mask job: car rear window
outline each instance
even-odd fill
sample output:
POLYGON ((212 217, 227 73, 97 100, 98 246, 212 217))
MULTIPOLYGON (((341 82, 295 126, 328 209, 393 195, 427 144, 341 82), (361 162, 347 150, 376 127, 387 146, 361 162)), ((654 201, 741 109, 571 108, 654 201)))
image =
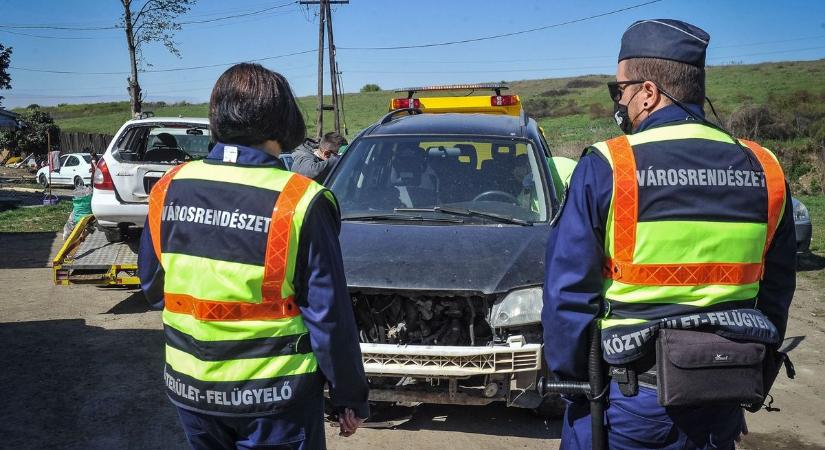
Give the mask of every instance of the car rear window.
POLYGON ((126 130, 120 137, 117 143, 115 157, 125 161, 165 163, 174 164, 186 161, 201 159, 208 155, 210 148, 210 133, 207 125, 181 124, 161 124, 136 125, 126 130))
POLYGON ((89 155, 83 155, 83 159, 84 159, 86 163, 91 163, 91 156, 89 155))

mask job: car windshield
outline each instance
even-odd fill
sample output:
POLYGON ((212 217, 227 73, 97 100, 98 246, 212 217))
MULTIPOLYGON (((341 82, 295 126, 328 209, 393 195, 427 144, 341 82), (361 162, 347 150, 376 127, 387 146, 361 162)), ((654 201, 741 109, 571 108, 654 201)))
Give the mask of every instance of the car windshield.
POLYGON ((329 184, 339 201, 344 219, 397 216, 402 220, 409 214, 434 216, 459 215, 470 221, 486 221, 528 224, 548 220, 547 190, 534 147, 526 140, 502 138, 478 138, 447 136, 378 136, 359 139, 348 148, 347 154, 333 174, 329 184))

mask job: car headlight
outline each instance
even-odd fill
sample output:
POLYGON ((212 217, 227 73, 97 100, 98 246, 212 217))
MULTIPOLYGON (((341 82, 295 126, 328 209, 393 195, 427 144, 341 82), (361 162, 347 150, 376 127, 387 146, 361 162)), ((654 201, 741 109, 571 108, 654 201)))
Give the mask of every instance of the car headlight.
POLYGON ((794 222, 810 222, 810 217, 809 212, 805 205, 800 201, 793 197, 793 210, 794 222))
POLYGON ((509 293, 502 299, 493 305, 491 315, 491 326, 495 328, 508 327, 530 324, 540 323, 543 300, 543 289, 539 287, 516 290, 509 293))

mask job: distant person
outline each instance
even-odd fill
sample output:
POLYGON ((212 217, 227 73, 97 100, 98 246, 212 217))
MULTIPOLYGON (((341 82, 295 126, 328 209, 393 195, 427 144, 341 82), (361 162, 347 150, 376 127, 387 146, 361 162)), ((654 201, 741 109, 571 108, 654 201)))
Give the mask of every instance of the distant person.
POLYGON ((209 112, 210 131, 217 142, 206 158, 173 167, 153 188, 149 200, 149 214, 141 241, 138 264, 141 287, 150 303, 163 307, 165 346, 164 384, 166 393, 176 408, 190 445, 196 449, 324 449, 324 386, 328 384, 331 407, 338 414, 341 435, 351 436, 369 414, 368 390, 351 301, 348 293, 338 238, 341 217, 333 194, 310 179, 286 170, 279 157, 282 148, 293 148, 305 138, 305 124, 290 87, 284 77, 257 64, 236 64, 220 76, 211 93, 209 112))
POLYGON ((339 152, 340 148, 348 144, 347 139, 337 132, 329 132, 323 136, 317 148, 311 146, 314 142, 310 140, 306 140, 303 144, 294 150, 292 171, 301 174, 318 182, 322 183, 339 159, 339 152))

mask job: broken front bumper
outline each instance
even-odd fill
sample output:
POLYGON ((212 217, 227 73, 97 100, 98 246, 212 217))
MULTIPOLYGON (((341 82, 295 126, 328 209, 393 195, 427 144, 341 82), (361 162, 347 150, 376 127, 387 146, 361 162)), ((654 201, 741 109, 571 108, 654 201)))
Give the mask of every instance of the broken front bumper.
POLYGON ((397 378, 400 382, 391 388, 371 388, 370 399, 376 401, 411 402, 484 405, 496 401, 507 401, 508 405, 535 408, 542 399, 536 397, 534 385, 542 366, 542 344, 526 344, 520 336, 510 338, 506 344, 485 346, 433 346, 360 343, 367 377, 397 378), (475 382, 469 384, 471 376, 475 382))
POLYGON ((462 377, 531 371, 541 370, 541 344, 510 344, 499 346, 478 347, 462 346, 432 346, 361 343, 361 349, 366 373, 372 375, 393 375, 423 377, 462 377))

